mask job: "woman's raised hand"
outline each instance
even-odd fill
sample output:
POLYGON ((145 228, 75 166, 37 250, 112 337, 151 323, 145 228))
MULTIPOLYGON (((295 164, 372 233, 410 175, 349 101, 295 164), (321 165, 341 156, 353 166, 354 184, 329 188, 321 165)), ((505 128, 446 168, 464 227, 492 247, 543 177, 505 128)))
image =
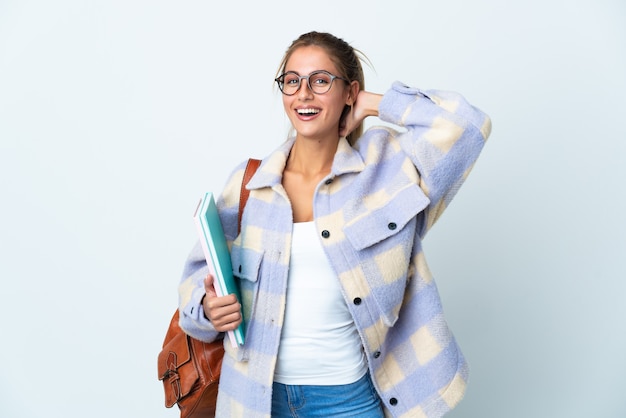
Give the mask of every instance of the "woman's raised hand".
POLYGON ((378 107, 383 95, 361 90, 358 94, 356 99, 353 103, 350 112, 346 116, 340 125, 339 132, 340 137, 348 136, 367 116, 378 116, 378 107))

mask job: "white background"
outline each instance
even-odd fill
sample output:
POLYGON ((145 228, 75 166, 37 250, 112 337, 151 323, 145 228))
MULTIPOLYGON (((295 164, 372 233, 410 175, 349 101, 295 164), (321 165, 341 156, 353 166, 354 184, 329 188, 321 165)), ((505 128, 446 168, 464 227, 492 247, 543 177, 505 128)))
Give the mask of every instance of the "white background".
POLYGON ((279 95, 272 82, 282 54, 293 39, 309 30, 330 31, 365 52, 375 67, 367 70, 366 89, 383 93, 395 79, 417 87, 457 90, 493 118, 493 133, 469 180, 425 242, 426 252, 441 291, 447 317, 471 365, 469 392, 451 417, 626 417, 625 199, 626 81, 626 4, 620 0, 533 0, 504 2, 495 0, 259 2, 169 1, 0 0, 0 333, 0 417, 178 417, 177 409, 165 410, 161 383, 157 380, 156 358, 177 299, 177 285, 185 257, 195 239, 191 214, 202 192, 220 190, 233 165, 250 156, 263 157, 283 141, 289 128, 279 95))

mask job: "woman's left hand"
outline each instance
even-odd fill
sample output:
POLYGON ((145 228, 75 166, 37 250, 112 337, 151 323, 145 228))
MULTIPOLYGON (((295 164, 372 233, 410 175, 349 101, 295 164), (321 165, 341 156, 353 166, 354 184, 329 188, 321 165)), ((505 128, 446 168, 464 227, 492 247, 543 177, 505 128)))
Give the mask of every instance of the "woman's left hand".
POLYGON ((362 90, 358 94, 356 99, 352 105, 350 111, 342 121, 339 127, 339 133, 340 137, 344 137, 348 135, 361 124, 366 117, 371 116, 378 116, 378 106, 383 96, 380 94, 372 93, 362 90))

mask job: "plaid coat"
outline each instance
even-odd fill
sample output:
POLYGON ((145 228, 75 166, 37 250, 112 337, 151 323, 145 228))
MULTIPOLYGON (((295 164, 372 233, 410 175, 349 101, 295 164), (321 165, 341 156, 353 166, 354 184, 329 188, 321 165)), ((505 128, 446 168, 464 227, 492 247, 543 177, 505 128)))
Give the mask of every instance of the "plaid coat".
MULTIPOLYGON (((444 318, 439 295, 422 250, 422 239, 447 206, 472 168, 491 130, 490 118, 456 93, 414 89, 397 82, 384 95, 379 107, 379 119, 404 128, 375 127, 368 129, 352 147, 343 137, 339 143, 330 174, 316 188, 313 202, 315 224, 329 261, 340 282, 345 300, 360 335, 372 378, 388 417, 440 417, 454 407, 464 395, 468 376, 467 364, 444 318)), ((218 400, 217 417, 270 417, 273 376, 283 322, 293 219, 289 200, 281 184, 282 173, 293 142, 291 138, 267 157, 248 184, 251 193, 243 215, 241 234, 237 234, 239 192, 245 161, 235 169, 218 201, 221 220, 230 245, 234 275, 239 278, 246 329, 246 344, 237 349, 226 343, 218 400)), ((200 246, 196 244, 186 263, 179 288, 181 327, 196 339, 213 340, 219 336, 202 313, 203 281, 207 271, 200 246)))

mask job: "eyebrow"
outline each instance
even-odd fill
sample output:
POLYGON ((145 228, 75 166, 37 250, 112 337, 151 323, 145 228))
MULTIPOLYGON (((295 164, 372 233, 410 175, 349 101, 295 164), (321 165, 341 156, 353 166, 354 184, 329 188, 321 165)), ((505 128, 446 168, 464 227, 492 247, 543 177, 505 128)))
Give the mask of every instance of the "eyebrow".
MULTIPOLYGON (((313 74, 313 73, 322 71, 327 72, 331 74, 335 74, 333 72, 328 70, 322 69, 318 69, 309 73, 308 75, 313 74)), ((298 75, 302 75, 297 71, 293 70, 287 70, 289 71, 284 71, 283 74, 292 73, 294 73, 298 75)))

